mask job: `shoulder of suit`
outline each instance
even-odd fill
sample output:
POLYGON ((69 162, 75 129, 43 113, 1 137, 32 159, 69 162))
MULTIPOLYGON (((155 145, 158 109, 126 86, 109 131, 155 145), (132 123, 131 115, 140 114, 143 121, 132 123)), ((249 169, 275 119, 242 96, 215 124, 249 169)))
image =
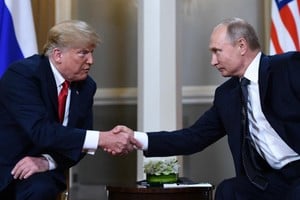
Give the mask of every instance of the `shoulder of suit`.
MULTIPOLYGON (((292 51, 290 52, 275 55, 271 55, 266 57, 268 60, 269 66, 272 71, 283 70, 285 70, 289 65, 289 63, 295 63, 293 62, 300 63, 300 52, 292 51)), ((298 65, 297 67, 299 67, 298 65)))
POLYGON ((97 87, 97 85, 95 81, 89 76, 85 79, 86 80, 75 82, 74 81, 74 86, 78 88, 78 89, 82 89, 86 88, 86 89, 88 88, 89 90, 96 91, 97 87))
POLYGON ((44 56, 36 54, 21 60, 15 62, 11 64, 9 68, 8 69, 24 74, 24 75, 27 74, 35 73, 38 69, 41 64, 41 62, 49 63, 48 58, 44 56))
POLYGON ((232 77, 230 78, 223 83, 221 85, 217 87, 218 90, 227 89, 234 88, 239 85, 239 78, 237 77, 232 77))
POLYGON ((93 88, 97 88, 97 85, 95 81, 89 76, 88 76, 86 80, 87 84, 91 87, 93 88))

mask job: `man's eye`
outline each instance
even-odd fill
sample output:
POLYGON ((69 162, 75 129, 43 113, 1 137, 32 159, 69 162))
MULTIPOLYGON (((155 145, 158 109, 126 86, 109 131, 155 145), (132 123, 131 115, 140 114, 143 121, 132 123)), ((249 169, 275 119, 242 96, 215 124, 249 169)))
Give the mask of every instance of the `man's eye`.
POLYGON ((81 50, 76 53, 81 57, 84 57, 88 55, 89 53, 93 53, 93 51, 87 50, 81 50))
POLYGON ((215 52, 217 54, 219 54, 223 51, 220 49, 216 49, 215 52))
POLYGON ((85 50, 81 50, 83 51, 79 51, 79 54, 85 55, 89 53, 89 51, 85 50))
POLYGON ((217 54, 221 52, 223 50, 220 49, 215 48, 211 49, 211 52, 215 54, 217 54))

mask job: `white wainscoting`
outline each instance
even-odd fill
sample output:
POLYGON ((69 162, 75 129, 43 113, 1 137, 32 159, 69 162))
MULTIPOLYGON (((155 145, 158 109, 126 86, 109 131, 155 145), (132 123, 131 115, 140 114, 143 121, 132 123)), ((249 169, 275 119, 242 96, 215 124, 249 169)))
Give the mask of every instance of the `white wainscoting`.
MULTIPOLYGON (((94 102, 95 106, 110 105, 132 105, 137 104, 137 88, 132 87, 129 87, 125 88, 98 88, 95 95, 94 102)), ((213 85, 209 86, 184 86, 182 89, 182 103, 185 104, 204 104, 211 103, 213 100, 214 92, 217 86, 211 86, 213 85)))

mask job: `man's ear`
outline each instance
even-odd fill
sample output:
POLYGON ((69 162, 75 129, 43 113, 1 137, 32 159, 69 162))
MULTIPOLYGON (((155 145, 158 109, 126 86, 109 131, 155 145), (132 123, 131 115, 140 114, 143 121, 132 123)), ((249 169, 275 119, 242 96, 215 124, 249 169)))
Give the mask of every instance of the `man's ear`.
POLYGON ((242 56, 243 55, 247 52, 248 46, 248 44, 246 40, 244 39, 246 38, 240 38, 239 40, 238 38, 237 45, 240 50, 242 56))
POLYGON ((53 51, 53 53, 52 53, 54 61, 58 63, 61 63, 61 59, 63 56, 62 51, 60 49, 56 48, 54 48, 53 51))

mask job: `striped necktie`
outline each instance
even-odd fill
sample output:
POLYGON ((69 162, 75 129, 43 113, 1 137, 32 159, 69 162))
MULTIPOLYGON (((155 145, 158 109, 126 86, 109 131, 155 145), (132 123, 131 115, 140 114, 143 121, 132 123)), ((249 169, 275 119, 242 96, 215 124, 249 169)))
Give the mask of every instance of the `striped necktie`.
POLYGON ((251 143, 251 137, 249 131, 249 127, 247 111, 248 94, 248 90, 247 86, 251 83, 248 79, 244 78, 242 78, 240 84, 242 92, 242 122, 243 134, 242 155, 242 160, 246 175, 249 179, 254 185, 262 190, 266 189, 268 185, 268 182, 258 169, 256 161, 254 152, 254 148, 251 143))

